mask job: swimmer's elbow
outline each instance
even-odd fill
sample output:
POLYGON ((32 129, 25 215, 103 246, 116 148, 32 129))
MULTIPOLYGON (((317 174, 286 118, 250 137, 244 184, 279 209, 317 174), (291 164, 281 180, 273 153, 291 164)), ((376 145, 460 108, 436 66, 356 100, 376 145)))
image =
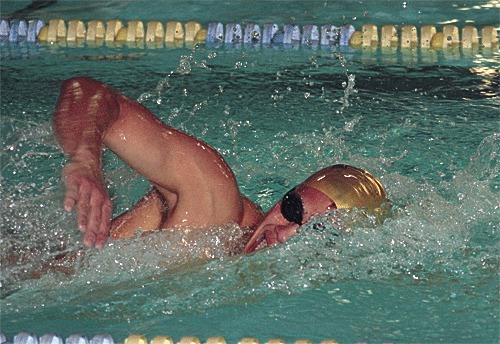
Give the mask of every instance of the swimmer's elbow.
POLYGON ((105 114, 109 117, 117 117, 119 110, 119 104, 115 92, 105 84, 89 77, 75 77, 66 80, 62 83, 55 115, 55 122, 58 117, 79 116, 86 115, 91 117, 100 116, 105 114))
POLYGON ((79 76, 77 77, 73 77, 63 81, 62 85, 62 89, 72 88, 77 87, 83 87, 101 85, 105 85, 101 82, 97 81, 97 80, 90 77, 83 76, 79 76))
POLYGON ((111 88, 104 84, 91 78, 85 77, 76 77, 64 81, 62 85, 60 94, 53 119, 53 124, 55 131, 55 135, 59 142, 67 146, 78 145, 78 143, 71 144, 70 141, 78 141, 83 140, 101 142, 106 132, 119 116, 120 106, 115 93, 111 88))

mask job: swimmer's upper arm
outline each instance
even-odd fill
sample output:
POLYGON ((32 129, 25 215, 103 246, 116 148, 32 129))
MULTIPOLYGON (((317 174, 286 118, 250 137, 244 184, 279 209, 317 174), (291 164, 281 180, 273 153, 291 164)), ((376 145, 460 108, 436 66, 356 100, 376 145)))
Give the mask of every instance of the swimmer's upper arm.
POLYGON ((104 144, 116 153, 122 159, 141 174, 154 183, 166 188, 174 190, 178 182, 178 154, 182 154, 185 147, 181 147, 180 137, 181 133, 167 126, 161 122, 143 106, 124 96, 119 94, 119 101, 120 109, 118 118, 109 129, 104 138, 104 144), (167 160, 171 160, 172 164, 166 164, 167 160))
POLYGON ((154 184, 156 188, 166 196, 168 203, 169 193, 173 193, 180 198, 176 200, 178 206, 182 208, 182 213, 171 214, 173 219, 177 215, 185 216, 184 210, 190 211, 192 218, 197 218, 194 222, 202 223, 204 218, 212 224, 216 222, 239 221, 237 218, 242 211, 242 207, 238 187, 233 173, 220 154, 207 144, 199 140, 165 124, 140 104, 122 95, 119 95, 120 113, 117 119, 109 129, 104 138, 104 143, 126 162, 154 184))

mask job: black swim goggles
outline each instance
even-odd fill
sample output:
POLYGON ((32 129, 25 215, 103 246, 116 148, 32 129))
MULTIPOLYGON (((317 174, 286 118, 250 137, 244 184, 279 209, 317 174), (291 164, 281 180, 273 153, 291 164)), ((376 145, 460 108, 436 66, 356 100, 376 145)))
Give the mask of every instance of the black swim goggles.
POLYGON ((301 196, 296 192, 296 188, 293 188, 285 194, 281 202, 281 213, 284 218, 288 221, 302 226, 303 217, 304 213, 304 208, 301 196))

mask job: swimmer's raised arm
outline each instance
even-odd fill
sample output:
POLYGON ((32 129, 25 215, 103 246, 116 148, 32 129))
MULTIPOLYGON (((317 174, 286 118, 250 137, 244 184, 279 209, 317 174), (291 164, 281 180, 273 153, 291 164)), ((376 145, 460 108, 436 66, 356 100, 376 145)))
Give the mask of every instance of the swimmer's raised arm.
POLYGON ((69 159, 62 175, 67 187, 65 207, 70 212, 76 205, 79 228, 84 232, 84 243, 88 246, 103 246, 109 234, 111 203, 102 180, 101 167, 101 152, 104 144, 132 167, 152 182, 165 200, 168 213, 166 222, 160 224, 161 227, 222 225, 231 222, 241 224, 244 219, 244 203, 238 189, 234 175, 221 156, 211 146, 161 122, 143 106, 101 82, 87 78, 73 78, 63 83, 54 119, 56 135, 69 159))
POLYGON ((84 234, 84 245, 102 247, 109 236, 109 228, 111 217, 111 201, 102 180, 101 169, 101 154, 104 136, 113 122, 117 120, 119 111, 119 105, 113 93, 104 85, 88 78, 76 78, 65 81, 62 85, 53 121, 55 130, 55 134, 69 160, 63 171, 63 180, 67 187, 64 205, 66 211, 71 211, 77 205, 77 215, 78 227, 84 234))

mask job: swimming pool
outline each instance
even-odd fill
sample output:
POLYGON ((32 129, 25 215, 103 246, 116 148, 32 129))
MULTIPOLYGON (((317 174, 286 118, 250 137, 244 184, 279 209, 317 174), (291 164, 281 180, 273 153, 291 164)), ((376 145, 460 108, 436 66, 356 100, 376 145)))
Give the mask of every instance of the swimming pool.
MULTIPOLYGON (((3 45, 1 54, 2 172, 2 266, 1 331, 9 338, 21 331, 66 335, 109 333, 119 342, 130 333, 199 337, 224 336, 230 343, 249 336, 261 339, 282 338, 289 343, 296 339, 385 342, 499 342, 498 300, 498 50, 420 50, 342 49, 271 46, 235 46, 146 49, 139 47, 75 47, 56 45, 3 45), (228 231, 237 239, 242 232, 236 227, 211 228, 207 234, 166 232, 142 238, 114 242, 101 251, 88 250, 70 266, 76 269, 70 276, 57 271, 35 276, 45 262, 61 253, 82 248, 72 215, 64 214, 61 205, 63 192, 58 179, 64 159, 52 135, 50 121, 61 81, 76 75, 88 75, 108 83, 142 102, 163 120, 202 138, 221 152, 235 172, 243 192, 266 210, 296 183, 323 166, 343 162, 366 168, 382 180, 394 205, 394 217, 376 227, 357 212, 337 214, 343 221, 328 223, 332 214, 319 215, 316 221, 329 224, 321 233, 308 227, 290 243, 247 256, 230 255, 240 246, 237 240, 226 240, 228 231), (347 226, 359 227, 352 236, 339 234, 347 226), (187 255, 181 246, 187 242, 192 248, 187 255)), ((253 7, 242 1, 209 4, 203 1, 173 2, 167 12, 161 3, 61 1, 31 14, 42 19, 121 19, 240 22, 351 23, 438 25, 456 20, 455 25, 499 26, 497 1, 452 2, 305 2, 257 1, 253 7)), ((117 213, 131 206, 149 185, 107 151, 106 172, 117 213)), ((4 3, 2 13, 22 8, 23 2, 4 3)))

